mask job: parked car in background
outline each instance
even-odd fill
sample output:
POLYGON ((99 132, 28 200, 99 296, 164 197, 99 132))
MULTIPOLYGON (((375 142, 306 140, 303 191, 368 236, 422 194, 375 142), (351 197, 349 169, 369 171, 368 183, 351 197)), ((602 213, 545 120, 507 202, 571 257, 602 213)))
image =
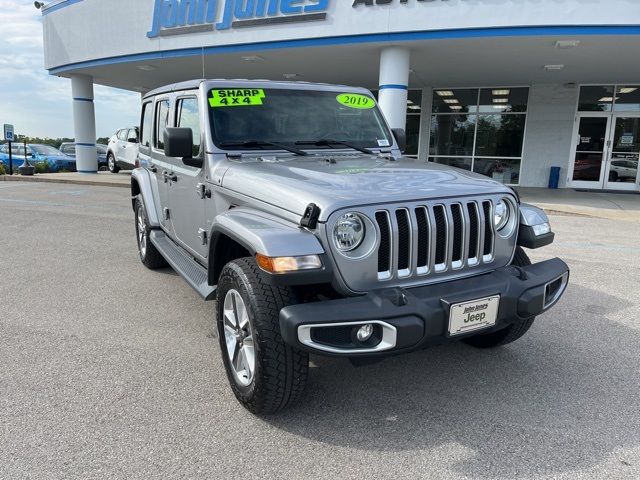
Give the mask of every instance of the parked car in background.
POLYGON ((610 176, 610 181, 626 181, 635 182, 638 174, 638 159, 620 159, 611 161, 610 176))
MULTIPOLYGON (((106 169, 108 165, 107 162, 107 146, 102 144, 96 144, 97 150, 98 170, 106 169)), ((61 144, 60 151, 67 155, 75 158, 76 154, 76 143, 66 142, 61 144)))
MULTIPOLYGON (((25 156, 33 166, 39 163, 45 163, 50 171, 55 173, 61 170, 76 171, 76 162, 74 158, 67 155, 52 146, 40 144, 27 144, 26 151, 24 144, 14 144, 11 146, 13 167, 17 168, 24 162, 25 156)), ((6 170, 8 170, 9 160, 9 146, 6 144, 0 147, 0 160, 4 165, 6 170)))
POLYGON ((107 149, 107 164, 108 168, 111 173, 117 173, 122 169, 129 170, 136 168, 139 148, 139 134, 137 126, 118 130, 110 139, 107 149))

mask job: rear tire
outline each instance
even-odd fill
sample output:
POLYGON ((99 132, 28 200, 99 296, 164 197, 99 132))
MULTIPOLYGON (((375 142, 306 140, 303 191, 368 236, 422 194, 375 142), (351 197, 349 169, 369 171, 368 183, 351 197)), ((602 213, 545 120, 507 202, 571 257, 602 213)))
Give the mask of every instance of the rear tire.
POLYGON ((168 266, 166 261, 150 240, 149 235, 151 231, 147 217, 145 206, 140 197, 137 196, 135 206, 135 218, 136 236, 139 254, 141 262, 149 269, 156 269, 168 266))
POLYGON ((280 330, 279 313, 284 306, 295 303, 295 294, 290 288, 278 287, 267 284, 253 258, 248 257, 229 262, 222 270, 217 288, 216 319, 222 357, 230 385, 238 401, 253 414, 270 414, 283 409, 299 400, 305 388, 308 375, 308 353, 294 349, 283 341, 280 330))
MULTIPOLYGON (((531 317, 526 319, 518 319, 507 327, 497 331, 485 334, 480 334, 463 339, 463 342, 477 348, 494 348, 514 342, 523 336, 531 327, 536 317, 531 317)), ((517 247, 512 264, 516 266, 524 267, 532 264, 526 252, 521 247, 517 247)))
POLYGON ((107 157, 107 167, 109 171, 113 174, 117 174, 120 170, 118 166, 114 156, 113 153, 109 153, 107 157))

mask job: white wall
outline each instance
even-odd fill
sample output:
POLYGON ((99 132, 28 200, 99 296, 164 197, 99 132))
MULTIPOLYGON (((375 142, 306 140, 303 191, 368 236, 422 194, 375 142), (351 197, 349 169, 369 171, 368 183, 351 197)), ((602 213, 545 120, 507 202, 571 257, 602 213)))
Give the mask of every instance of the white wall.
POLYGON ((565 187, 568 167, 572 148, 571 141, 573 134, 579 88, 575 86, 555 85, 536 85, 531 87, 528 110, 526 133, 520 182, 520 186, 535 187, 546 187, 548 183, 550 166, 561 166, 560 187, 565 187))
MULTIPOLYGON (((637 24, 640 17, 640 3, 635 0, 489 0, 437 0, 427 1, 409 0, 405 5, 395 0, 390 5, 368 7, 363 5, 353 8, 353 0, 329 0, 328 16, 326 20, 300 24, 265 26, 198 33, 170 37, 146 38, 152 27, 155 0, 82 0, 58 10, 52 10, 44 16, 45 64, 47 69, 85 61, 135 54, 168 50, 294 39, 329 37, 379 33, 513 26, 593 25, 637 24)), ((219 13, 225 1, 219 0, 217 5, 219 13)))

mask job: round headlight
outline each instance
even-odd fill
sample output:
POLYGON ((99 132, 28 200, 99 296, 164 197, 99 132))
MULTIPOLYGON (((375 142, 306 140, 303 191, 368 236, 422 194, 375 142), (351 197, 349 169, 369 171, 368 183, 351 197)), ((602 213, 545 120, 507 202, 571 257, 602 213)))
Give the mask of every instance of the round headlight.
POLYGON ((494 222, 496 230, 500 230, 505 227, 509 220, 510 210, 509 205, 503 198, 495 205, 494 216, 494 222))
POLYGON ((339 251, 344 252, 352 251, 362 244, 365 234, 365 226, 363 221, 357 213, 350 212, 343 215, 338 219, 334 227, 333 232, 334 242, 339 251))

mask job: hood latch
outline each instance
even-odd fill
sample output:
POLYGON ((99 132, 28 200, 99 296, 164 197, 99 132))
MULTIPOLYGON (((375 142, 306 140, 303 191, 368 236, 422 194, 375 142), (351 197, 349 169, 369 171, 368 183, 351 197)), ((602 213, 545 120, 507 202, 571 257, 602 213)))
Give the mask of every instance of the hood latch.
POLYGON ((311 229, 315 229, 317 225, 320 216, 321 210, 316 204, 312 203, 306 207, 305 212, 300 222, 300 226, 311 229))

